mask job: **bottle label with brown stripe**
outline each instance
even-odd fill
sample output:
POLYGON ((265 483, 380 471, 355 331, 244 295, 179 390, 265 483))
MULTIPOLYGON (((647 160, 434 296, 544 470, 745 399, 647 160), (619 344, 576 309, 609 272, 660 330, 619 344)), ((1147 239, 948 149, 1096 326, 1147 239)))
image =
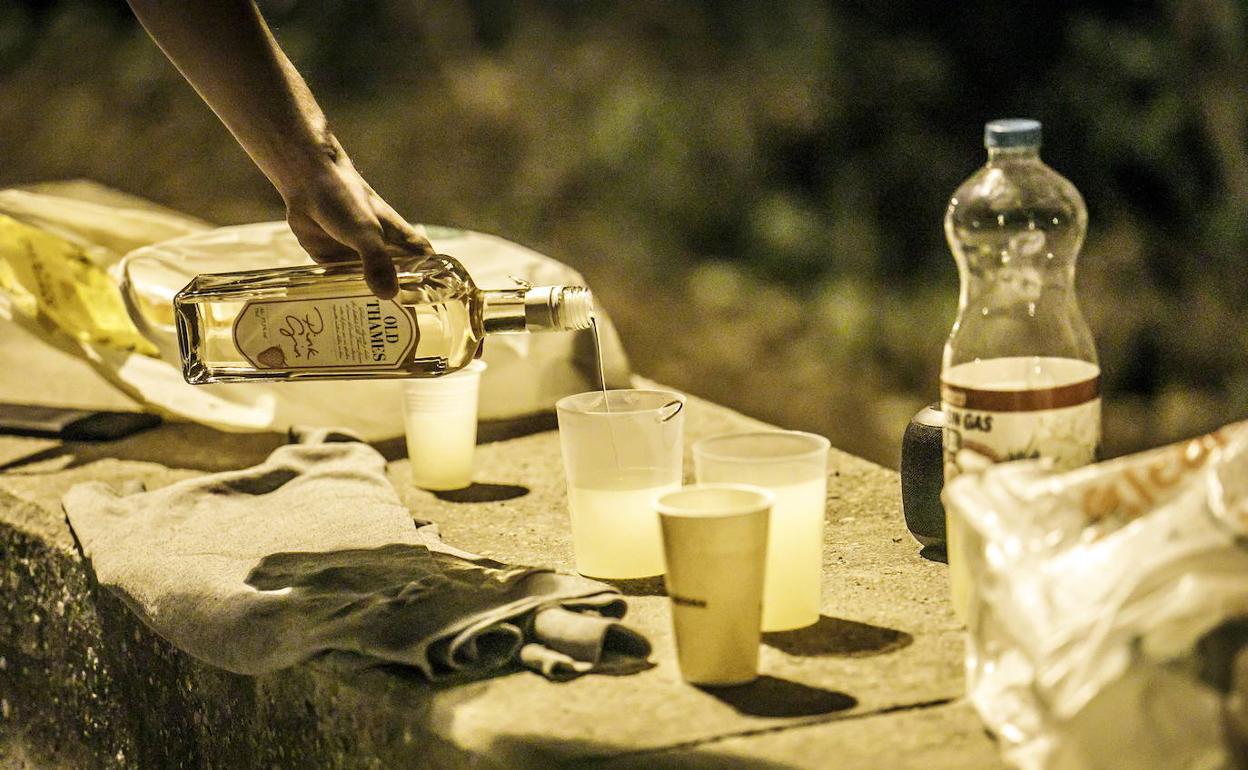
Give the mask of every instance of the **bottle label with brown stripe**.
POLYGON ((1050 458, 1058 469, 1074 468, 1094 461, 1099 451, 1101 434, 1100 425, 1099 369, 1094 363, 1073 359, 1053 357, 1005 357, 964 363, 947 369, 942 375, 941 395, 946 421, 944 435, 945 481, 949 481, 960 473, 1002 461, 1041 457, 1050 458))

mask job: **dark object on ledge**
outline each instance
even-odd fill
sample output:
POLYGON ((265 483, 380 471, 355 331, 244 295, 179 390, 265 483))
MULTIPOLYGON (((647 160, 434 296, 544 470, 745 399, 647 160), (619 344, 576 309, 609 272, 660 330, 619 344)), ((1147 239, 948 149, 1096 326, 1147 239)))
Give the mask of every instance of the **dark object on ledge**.
POLYGON ((162 421, 157 415, 139 412, 101 411, 26 404, 0 403, 0 434, 4 434, 56 438, 72 441, 112 440, 154 427, 162 421))
POLYGON ((945 514, 940 497, 943 486, 942 436, 944 419, 939 402, 926 407, 912 418, 904 434, 901 452, 900 474, 903 510, 907 526, 914 537, 926 548, 934 546, 943 548, 945 544, 945 514))

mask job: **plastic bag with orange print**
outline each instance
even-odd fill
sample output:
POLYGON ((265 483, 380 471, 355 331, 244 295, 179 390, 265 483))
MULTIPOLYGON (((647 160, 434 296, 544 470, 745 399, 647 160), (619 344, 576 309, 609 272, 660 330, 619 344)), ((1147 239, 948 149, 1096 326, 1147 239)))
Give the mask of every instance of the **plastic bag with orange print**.
POLYGON ((944 502, 968 535, 964 554, 974 575, 975 589, 968 623, 967 694, 1011 765, 1032 770, 1090 770, 1096 768, 1248 768, 1248 421, 1185 442, 1057 474, 1038 461, 1011 462, 957 478, 945 489, 944 502))

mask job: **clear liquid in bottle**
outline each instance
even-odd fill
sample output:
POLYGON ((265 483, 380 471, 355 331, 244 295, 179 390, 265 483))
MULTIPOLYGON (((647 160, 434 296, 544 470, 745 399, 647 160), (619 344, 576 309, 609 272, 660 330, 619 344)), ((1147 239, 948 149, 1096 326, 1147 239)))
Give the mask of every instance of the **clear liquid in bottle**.
POLYGON ((358 262, 197 276, 174 299, 184 376, 192 384, 264 380, 341 379, 437 376, 459 370, 477 357, 486 334, 588 329, 592 315, 592 296, 584 287, 522 287, 517 289, 479 290, 458 260, 442 255, 397 264, 399 291, 393 299, 382 300, 369 293, 358 262))

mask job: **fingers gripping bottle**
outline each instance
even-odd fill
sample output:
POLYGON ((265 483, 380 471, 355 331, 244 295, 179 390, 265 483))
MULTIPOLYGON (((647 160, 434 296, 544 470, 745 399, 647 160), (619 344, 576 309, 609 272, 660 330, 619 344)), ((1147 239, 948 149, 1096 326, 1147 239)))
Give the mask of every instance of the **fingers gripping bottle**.
MULTIPOLYGON (((959 313, 943 352, 941 396, 946 419, 943 456, 946 483, 961 473, 990 463, 1025 458, 1048 458, 1061 470, 1093 462, 1099 452, 1101 431, 1098 363, 1093 340, 1076 301, 1074 286, 1076 258, 1086 231, 1087 210, 1077 188, 1039 159, 1041 125, 1035 120, 1012 119, 989 122, 984 129, 989 161, 959 187, 950 201, 943 226, 960 273, 959 313)), ((947 520, 948 552, 954 608, 965 622, 971 598, 971 579, 980 555, 971 536, 956 520, 947 520)))

